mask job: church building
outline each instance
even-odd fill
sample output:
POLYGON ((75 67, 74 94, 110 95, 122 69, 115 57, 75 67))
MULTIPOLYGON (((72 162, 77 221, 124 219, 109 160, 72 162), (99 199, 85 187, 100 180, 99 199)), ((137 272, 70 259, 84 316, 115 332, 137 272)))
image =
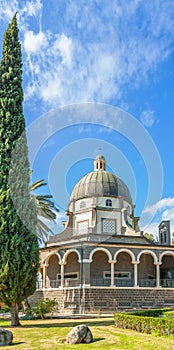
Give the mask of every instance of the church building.
POLYGON ((102 312, 112 312, 121 309, 163 307, 174 306, 174 248, 171 244, 170 221, 162 221, 159 227, 159 242, 153 242, 145 237, 139 227, 139 217, 134 216, 134 205, 128 188, 124 182, 112 172, 106 171, 106 159, 100 154, 94 159, 94 170, 80 179, 73 189, 67 211, 67 221, 62 232, 54 236, 49 237, 45 247, 40 249, 41 263, 36 293, 31 297, 31 301, 44 297, 58 300, 60 314, 66 313, 77 314, 96 313, 98 309, 102 312))

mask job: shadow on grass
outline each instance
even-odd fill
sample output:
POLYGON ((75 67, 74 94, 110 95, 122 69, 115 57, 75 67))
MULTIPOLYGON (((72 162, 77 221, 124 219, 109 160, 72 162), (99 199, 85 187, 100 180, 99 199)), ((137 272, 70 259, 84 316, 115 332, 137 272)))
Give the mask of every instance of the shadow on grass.
MULTIPOLYGON (((105 338, 93 338, 92 342, 88 343, 85 343, 81 342, 83 343, 73 344, 74 345, 81 345, 79 344, 83 345, 86 345, 99 342, 100 341, 107 339, 105 338)), ((67 344, 66 341, 66 339, 62 339, 61 343, 63 344, 67 344)), ((70 345, 69 343, 68 345, 70 345)))
MULTIPOLYGON (((99 320, 85 320, 81 321, 78 319, 74 321, 71 321, 73 320, 68 321, 49 323, 49 320, 42 320, 44 321, 38 320, 31 320, 32 324, 23 324, 23 322, 31 322, 29 321, 25 321, 21 322, 21 326, 13 327, 14 329, 17 328, 43 328, 41 329, 48 328, 52 328, 71 327, 75 327, 76 325, 85 324, 90 327, 91 326, 99 326, 97 327, 105 326, 109 326, 114 325, 114 320, 101 321, 99 320)), ((12 328, 11 325, 7 324, 1 324, 1 327, 8 328, 12 328)))
POLYGON ((11 347, 18 345, 25 344, 24 342, 15 342, 11 344, 11 347))
POLYGON ((93 341, 93 343, 96 342, 103 340, 105 340, 105 338, 94 338, 93 341))
POLYGON ((104 326, 109 326, 114 325, 114 320, 108 321, 89 321, 89 320, 85 322, 85 320, 81 321, 77 320, 78 321, 70 321, 59 323, 49 323, 49 321, 48 320, 44 320, 47 322, 44 324, 40 323, 39 320, 34 321, 36 322, 35 324, 23 325, 22 324, 22 328, 31 328, 35 327, 44 328, 52 328, 56 327, 60 328, 61 327, 75 327, 76 325, 85 324, 90 327, 91 326, 99 326, 97 327, 104 326))

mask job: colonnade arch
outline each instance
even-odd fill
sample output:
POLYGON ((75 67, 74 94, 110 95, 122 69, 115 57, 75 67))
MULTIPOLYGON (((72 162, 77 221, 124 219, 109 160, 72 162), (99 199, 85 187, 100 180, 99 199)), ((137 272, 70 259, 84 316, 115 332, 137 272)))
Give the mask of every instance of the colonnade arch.
POLYGON ((133 252, 128 249, 124 248, 126 249, 122 248, 124 249, 119 249, 114 255, 114 261, 116 261, 119 254, 123 252, 129 254, 132 259, 132 262, 136 261, 135 260, 135 256, 133 252))
POLYGON ((158 260, 157 256, 153 251, 149 250, 143 250, 138 254, 137 259, 138 264, 140 262, 140 258, 143 254, 147 255, 151 255, 153 257, 155 265, 157 262, 158 264, 158 260))
POLYGON ((76 249, 70 249, 68 250, 67 250, 63 257, 62 262, 64 264, 68 263, 67 262, 67 259, 70 254, 72 253, 76 253, 78 257, 78 262, 81 263, 81 256, 80 252, 76 249))
POLYGON ((174 288, 174 252, 168 251, 166 251, 161 254, 159 258, 160 264, 160 276, 161 286, 164 287, 170 287, 174 288))
POLYGON ((77 285, 75 284, 79 285, 80 284, 81 276, 81 263, 80 265, 79 259, 80 255, 76 251, 70 250, 66 256, 66 257, 64 265, 64 283, 62 283, 66 286, 77 285))
POLYGON ((162 263, 162 260, 164 256, 170 256, 174 257, 174 252, 170 251, 164 251, 166 252, 161 253, 159 257, 159 263, 162 263))
POLYGON ((54 251, 50 252, 42 262, 42 266, 40 270, 43 280, 43 287, 59 287, 79 285, 87 283, 88 285, 105 286, 113 286, 120 287, 124 286, 145 287, 160 287, 160 283, 162 279, 169 277, 169 272, 171 272, 171 276, 174 281, 174 252, 170 251, 170 250, 163 252, 157 256, 157 253, 148 249, 145 249, 139 252, 136 257, 135 251, 125 248, 121 248, 116 251, 112 248, 108 249, 107 247, 96 247, 90 250, 88 246, 89 253, 85 255, 85 259, 81 259, 81 251, 75 248, 68 249, 63 254, 62 250, 58 252, 54 251), (53 283, 48 281, 58 281, 53 283), (68 280, 73 283, 67 282, 68 280))
POLYGON ((92 257, 92 261, 90 264, 90 275, 91 285, 98 286, 107 285, 105 286, 110 285, 111 271, 110 263, 111 254, 107 254, 107 251, 103 249, 96 249, 96 250, 92 252, 91 257, 92 257))
POLYGON ((89 259, 89 261, 92 262, 93 258, 93 256, 96 252, 101 251, 105 253, 108 257, 108 261, 112 261, 112 256, 109 250, 105 248, 101 247, 98 247, 94 249, 90 252, 89 259))

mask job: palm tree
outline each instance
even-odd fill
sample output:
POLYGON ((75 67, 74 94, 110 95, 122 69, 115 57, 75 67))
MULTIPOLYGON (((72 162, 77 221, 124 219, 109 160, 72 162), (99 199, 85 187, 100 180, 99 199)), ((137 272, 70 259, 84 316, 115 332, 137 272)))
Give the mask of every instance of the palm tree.
POLYGON ((56 213, 60 211, 59 210, 55 205, 55 203, 51 200, 52 196, 53 195, 41 195, 39 194, 37 195, 33 193, 32 192, 42 187, 42 186, 46 186, 47 184, 44 179, 41 179, 30 186, 31 195, 34 199, 36 203, 37 217, 37 227, 36 225, 37 232, 37 236, 40 243, 45 243, 48 238, 49 235, 53 234, 53 232, 50 228, 45 222, 44 219, 50 220, 50 221, 55 223, 56 221, 56 213))

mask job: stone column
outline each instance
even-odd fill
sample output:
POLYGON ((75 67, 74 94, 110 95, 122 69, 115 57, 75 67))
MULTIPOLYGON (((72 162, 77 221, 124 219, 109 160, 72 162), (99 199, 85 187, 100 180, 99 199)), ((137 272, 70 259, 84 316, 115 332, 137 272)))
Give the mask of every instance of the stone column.
POLYGON ((138 263, 140 262, 133 262, 134 266, 134 287, 138 287, 138 263))
POLYGON ((161 263, 156 263, 156 287, 159 288, 160 286, 160 267, 161 263))
POLYGON ((63 263, 61 263, 61 288, 65 287, 64 286, 64 268, 65 264, 63 263))
POLYGON ((43 265, 43 288, 46 288, 47 286, 47 270, 48 264, 44 264, 46 265, 43 265))
POLYGON ((114 268, 115 262, 113 261, 110 262, 111 266, 111 287, 115 286, 114 281, 114 268))
POLYGON ((90 287, 90 263, 91 263, 89 259, 83 259, 81 262, 82 266, 81 267, 82 278, 81 282, 83 287, 90 287))

